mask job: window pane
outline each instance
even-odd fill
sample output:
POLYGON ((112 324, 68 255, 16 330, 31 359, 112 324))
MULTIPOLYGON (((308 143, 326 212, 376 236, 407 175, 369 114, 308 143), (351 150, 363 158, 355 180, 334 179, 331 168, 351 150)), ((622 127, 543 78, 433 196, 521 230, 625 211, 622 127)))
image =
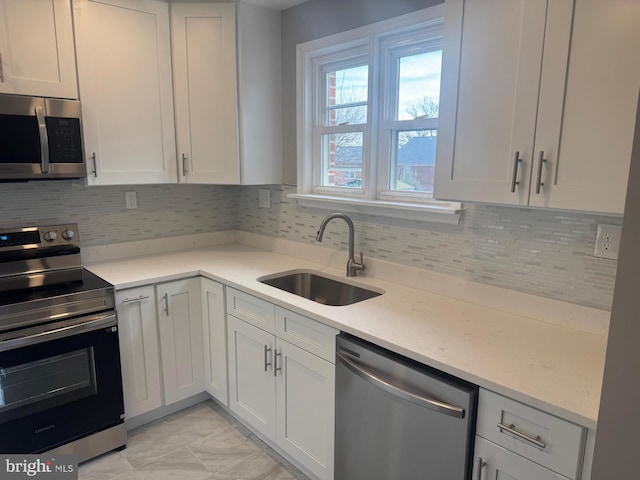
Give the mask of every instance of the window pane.
POLYGON ((353 188, 362 188, 362 158, 363 134, 360 132, 352 133, 330 134, 321 136, 322 154, 322 186, 331 186, 353 188))
POLYGON ((442 51, 432 51, 424 53, 402 57, 399 60, 398 101, 397 120, 407 120, 425 116, 429 118, 438 118, 440 89, 442 51))
POLYGON ((326 73, 326 92, 325 125, 356 124, 364 124, 367 120, 368 76, 368 65, 333 70, 326 73))
POLYGON ((393 132, 394 137, 392 142, 394 146, 391 161, 389 189, 394 191, 419 192, 432 192, 434 174, 437 137, 437 130, 422 130, 400 131, 393 132))

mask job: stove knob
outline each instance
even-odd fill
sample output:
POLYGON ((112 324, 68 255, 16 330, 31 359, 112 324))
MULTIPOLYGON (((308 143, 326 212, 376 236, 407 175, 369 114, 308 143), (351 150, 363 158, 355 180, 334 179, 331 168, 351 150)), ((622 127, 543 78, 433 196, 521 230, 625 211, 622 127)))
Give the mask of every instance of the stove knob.
POLYGON ((65 240, 72 240, 75 236, 75 232, 72 230, 68 229, 64 231, 63 231, 62 235, 65 240))
POLYGON ((51 242, 56 240, 57 238, 57 233, 53 231, 51 231, 46 233, 45 233, 44 237, 46 241, 51 242))

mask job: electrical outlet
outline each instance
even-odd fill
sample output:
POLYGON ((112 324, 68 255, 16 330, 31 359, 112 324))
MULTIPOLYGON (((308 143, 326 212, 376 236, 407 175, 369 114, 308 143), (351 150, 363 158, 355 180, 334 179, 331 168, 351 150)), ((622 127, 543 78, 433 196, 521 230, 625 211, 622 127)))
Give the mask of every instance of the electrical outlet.
POLYGON ((259 188, 259 202, 258 207, 261 208, 271 208, 271 206, 270 189, 263 188, 259 188))
POLYGON ((622 227, 619 225, 612 225, 598 224, 594 252, 594 256, 603 258, 614 259, 618 259, 621 231, 622 227))
POLYGON ((126 209, 136 209, 137 207, 137 198, 136 191, 126 191, 125 194, 125 203, 126 209))

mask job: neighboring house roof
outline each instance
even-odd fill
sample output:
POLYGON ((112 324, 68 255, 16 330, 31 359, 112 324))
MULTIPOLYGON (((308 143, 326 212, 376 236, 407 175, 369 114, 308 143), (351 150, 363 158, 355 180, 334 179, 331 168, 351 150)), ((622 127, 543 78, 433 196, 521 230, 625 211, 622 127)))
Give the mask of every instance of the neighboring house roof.
POLYGON ((362 167, 362 146, 335 146, 336 162, 336 167, 362 167))
MULTIPOLYGON (((437 138, 436 136, 426 136, 422 137, 413 137, 404 145, 398 150, 398 166, 435 166, 435 161, 437 138)), ((335 150, 336 156, 336 167, 347 168, 360 168, 362 164, 362 146, 336 146, 335 150)))
POLYGON ((397 163, 401 166, 435 166, 435 161, 437 137, 435 136, 426 136, 422 137, 413 137, 404 145, 399 149, 397 163))

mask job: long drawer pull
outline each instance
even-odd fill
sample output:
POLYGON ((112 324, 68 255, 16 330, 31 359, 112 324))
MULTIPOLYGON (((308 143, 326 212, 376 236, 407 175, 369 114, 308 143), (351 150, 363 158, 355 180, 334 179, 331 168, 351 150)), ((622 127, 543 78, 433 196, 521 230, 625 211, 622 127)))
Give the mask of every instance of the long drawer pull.
POLYGON ((532 437, 516 430, 514 424, 505 425, 501 423, 498 423, 497 426, 501 431, 505 431, 510 433, 517 437, 530 443, 540 448, 545 449, 547 448, 547 444, 541 441, 541 436, 532 437))
POLYGON ((416 394, 403 389, 395 385, 375 374, 366 370, 342 352, 336 352, 337 360, 354 373, 370 383, 386 391, 395 396, 431 410, 450 416, 457 418, 464 418, 465 414, 465 409, 416 394))
POLYGON ((130 298, 126 298, 121 302, 124 303, 139 302, 146 299, 149 299, 149 296, 138 296, 140 297, 130 298))

